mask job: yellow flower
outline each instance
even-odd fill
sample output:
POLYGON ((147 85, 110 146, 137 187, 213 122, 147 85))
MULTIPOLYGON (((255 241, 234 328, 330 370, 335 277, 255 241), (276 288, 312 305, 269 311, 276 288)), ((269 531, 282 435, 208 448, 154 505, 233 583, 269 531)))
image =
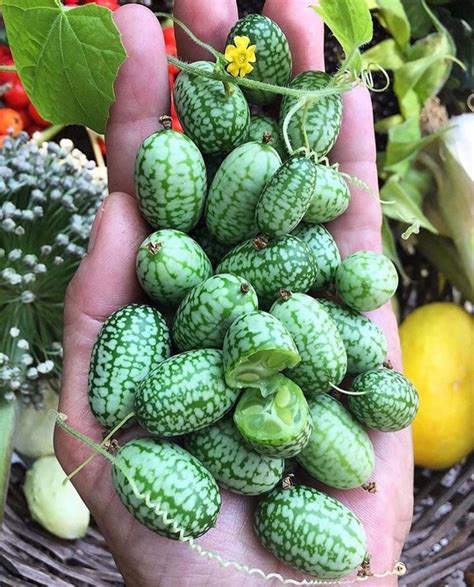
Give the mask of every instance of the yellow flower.
POLYGON ((227 45, 225 52, 225 57, 229 64, 226 69, 232 76, 237 77, 237 76, 244 77, 253 70, 253 66, 250 64, 255 62, 256 58, 255 54, 256 50, 256 45, 249 46, 251 40, 246 36, 236 36, 233 41, 235 45, 227 45))

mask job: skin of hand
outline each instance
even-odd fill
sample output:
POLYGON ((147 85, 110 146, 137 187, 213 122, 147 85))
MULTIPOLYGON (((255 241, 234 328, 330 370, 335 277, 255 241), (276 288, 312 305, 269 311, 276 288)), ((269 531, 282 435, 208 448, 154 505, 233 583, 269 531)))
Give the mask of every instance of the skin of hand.
MULTIPOLYGON (((107 131, 108 164, 110 193, 97 214, 88 251, 67 291, 65 308, 64 363, 60 408, 68 417, 68 423, 100 443, 104 431, 96 422, 89 408, 87 396, 87 376, 92 347, 103 323, 112 312, 127 304, 145 300, 135 276, 135 258, 137 247, 151 230, 140 215, 134 194, 133 169, 136 153, 142 141, 159 127, 158 118, 169 111, 168 77, 164 43, 159 22, 149 10, 140 5, 128 5, 119 9, 114 15, 128 53, 116 83, 116 102, 112 108, 107 131)), ((215 562, 199 556, 186 545, 156 535, 134 520, 116 496, 112 483, 110 463, 98 457, 74 478, 74 483, 104 535, 127 585, 175 587, 197 586, 249 586, 266 584, 260 577, 243 575, 231 568, 223 569, 215 562)), ((376 455, 375 479, 379 490, 374 495, 360 489, 346 491, 328 490, 357 514, 363 522, 367 533, 372 570, 377 573, 391 569, 400 556, 400 552, 411 522, 413 473, 411 432, 407 429, 397 433, 371 433, 376 455)), ((222 490, 222 508, 216 526, 198 541, 205 548, 217 551, 223 558, 298 579, 305 578, 281 563, 260 545, 253 532, 254 501, 222 490)), ((367 90, 360 87, 344 95, 344 115, 341 133, 331 155, 343 171, 362 179, 377 192, 374 133, 370 98, 367 90)), ((308 8, 309 0, 267 0, 263 13, 276 21, 288 37, 294 60, 293 74, 309 69, 324 69, 323 24, 314 11, 308 8)), ((377 199, 360 189, 351 186, 352 198, 348 212, 328 225, 344 257, 359 249, 381 250, 381 210, 377 199)), ((201 38, 223 52, 227 33, 238 17, 235 0, 175 0, 175 14, 201 38)), ((58 429, 55 439, 57 455, 67 473, 89 456, 91 450, 58 429)), ((397 326, 391 307, 387 304, 369 316, 384 329, 389 343, 389 357, 396 369, 402 369, 397 326)), ((178 30, 177 39, 180 56, 189 61, 210 57, 178 30)), ((397 583, 395 576, 365 581, 364 585, 389 587, 397 583)))

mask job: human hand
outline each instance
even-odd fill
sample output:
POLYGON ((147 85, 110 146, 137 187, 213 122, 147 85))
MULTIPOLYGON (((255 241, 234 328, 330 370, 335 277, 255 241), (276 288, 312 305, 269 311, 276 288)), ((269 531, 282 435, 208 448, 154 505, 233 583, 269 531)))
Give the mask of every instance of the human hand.
MULTIPOLYGON (((139 212, 134 196, 133 169, 136 152, 144 139, 159 128, 158 118, 169 111, 168 76, 163 38, 158 21, 150 11, 137 5, 128 5, 114 13, 130 58, 122 67, 116 85, 117 100, 112 109, 107 132, 108 161, 110 194, 96 217, 89 250, 68 289, 66 300, 64 344, 65 357, 60 411, 68 415, 68 423, 100 443, 103 431, 90 411, 87 396, 87 379, 91 350, 102 324, 110 314, 124 305, 141 300, 143 296, 135 275, 136 248, 150 231, 139 212)), ((214 562, 198 556, 186 545, 156 535, 133 519, 116 496, 112 483, 109 463, 97 458, 74 478, 74 482, 104 535, 128 585, 162 585, 168 587, 194 585, 258 585, 263 583, 259 577, 248 578, 233 569, 222 569, 214 562)), ((410 430, 395 433, 371 433, 376 453, 375 479, 379 490, 374 496, 360 489, 330 492, 350 507, 363 521, 368 537, 368 549, 372 556, 372 571, 379 572, 390 570, 398 557, 411 521, 412 503, 412 459, 410 430)), ((263 549, 253 533, 253 500, 222 490, 222 507, 216 527, 198 540, 204 548, 218 552, 223 558, 291 577, 301 578, 263 549)), ((344 117, 340 137, 331 154, 342 170, 363 180, 376 191, 377 178, 371 104, 367 90, 358 88, 344 96, 344 117)), ((278 23, 287 35, 294 59, 294 74, 307 69, 323 69, 323 26, 316 14, 307 8, 308 0, 267 0, 264 13, 278 23)), ((352 187, 352 199, 348 212, 328 226, 338 242, 342 257, 361 249, 381 250, 381 211, 377 200, 365 191, 352 187)), ((223 51, 226 35, 237 18, 236 0, 175 0, 175 14, 203 40, 223 51)), ((66 471, 70 472, 89 455, 89 450, 59 430, 56 437, 57 455, 66 471)), ((388 304, 370 315, 383 328, 389 343, 389 357, 395 368, 401 368, 399 344, 395 318, 388 304)), ((185 60, 210 59, 208 55, 178 31, 177 37, 180 54, 185 60)), ((394 577, 365 582, 386 587, 396 583, 394 577)))

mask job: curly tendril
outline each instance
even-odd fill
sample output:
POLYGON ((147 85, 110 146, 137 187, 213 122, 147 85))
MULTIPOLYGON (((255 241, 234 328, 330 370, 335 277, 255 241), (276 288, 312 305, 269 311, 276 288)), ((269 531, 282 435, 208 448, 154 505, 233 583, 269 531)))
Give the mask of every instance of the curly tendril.
MULTIPOLYGON (((118 468, 127 480, 136 498, 144 502, 147 507, 162 519, 163 523, 177 536, 179 541, 185 543, 200 556, 216 561, 222 568, 233 568, 239 572, 248 576, 259 576, 265 581, 276 580, 285 585, 303 586, 308 585, 349 585, 355 582, 362 582, 370 578, 383 578, 389 576, 403 576, 407 569, 401 561, 397 561, 392 569, 380 574, 374 573, 363 573, 353 578, 334 581, 311 579, 300 581, 284 577, 278 573, 266 573, 262 570, 231 560, 226 560, 214 551, 205 548, 195 542, 193 538, 184 534, 184 530, 179 527, 166 511, 162 510, 160 504, 152 501, 150 491, 140 492, 134 480, 127 469, 112 455, 104 449, 102 445, 95 442, 66 423, 67 416, 56 412, 56 423, 67 433, 90 447, 96 454, 100 454, 118 468)), ((121 426, 134 415, 130 414, 119 426, 121 426)))

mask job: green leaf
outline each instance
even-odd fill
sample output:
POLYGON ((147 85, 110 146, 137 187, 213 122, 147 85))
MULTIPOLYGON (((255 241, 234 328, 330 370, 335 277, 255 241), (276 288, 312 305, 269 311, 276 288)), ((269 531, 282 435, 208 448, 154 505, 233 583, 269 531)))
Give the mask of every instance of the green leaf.
POLYGON ((353 59, 352 65, 357 69, 360 68, 361 62, 358 47, 367 43, 372 39, 373 31, 373 27, 372 18, 366 0, 319 0, 319 6, 312 6, 332 32, 343 48, 346 58, 353 59))
POLYGON ((403 51, 408 45, 411 35, 410 24, 401 0, 377 0, 377 4, 379 9, 379 14, 383 23, 394 39, 399 48, 403 51))
POLYGON ((395 126, 401 124, 404 120, 400 114, 396 114, 379 120, 374 125, 376 132, 383 134, 388 133, 389 129, 395 126))
POLYGON ((445 130, 441 129, 439 132, 428 135, 422 138, 418 118, 410 117, 401 124, 395 125, 388 129, 388 140, 384 162, 384 171, 389 171, 404 176, 407 172, 412 162, 421 149, 437 139, 445 130))
POLYGON ((452 67, 452 61, 456 59, 456 48, 449 33, 426 4, 422 1, 423 7, 437 31, 418 41, 407 51, 408 62, 396 70, 394 76, 394 90, 397 96, 402 114, 406 117, 413 116, 418 117, 425 103, 431 96, 436 95, 443 86, 448 78, 452 67))
POLYGON ((420 226, 436 234, 437 230, 425 215, 415 198, 411 197, 398 176, 393 175, 386 181, 381 190, 380 196, 381 196, 383 212, 387 217, 404 223, 409 225, 409 229, 405 234, 407 239, 412 233, 418 233, 420 226))
POLYGON ((407 279, 407 276, 404 270, 403 265, 398 254, 395 239, 391 230, 388 218, 385 216, 383 216, 382 227, 382 239, 383 253, 393 262, 404 279, 407 279))
POLYGON ((423 5, 422 0, 401 0, 410 24, 412 37, 419 38, 426 36, 432 28, 432 22, 423 5))
POLYGON ((3 517, 3 513, 8 487, 10 468, 10 464, 13 447, 13 434, 15 419, 15 400, 7 401, 0 399, 0 528, 3 517))
POLYGON ((454 244, 449 238, 438 236, 426 231, 422 230, 417 238, 417 248, 461 293, 468 300, 474 303, 474 273, 466 273, 466 269, 460 260, 459 253, 454 244))
POLYGON ((57 0, 0 0, 2 11, 18 73, 28 95, 42 116, 55 124, 82 124, 100 133, 104 133, 110 106, 115 101, 114 84, 120 66, 127 56, 110 10, 93 4, 67 9, 57 0))
POLYGON ((371 69, 375 69, 374 66, 370 67, 370 64, 375 64, 387 70, 394 70, 403 65, 405 61, 404 57, 400 50, 396 44, 394 39, 389 38, 382 41, 381 42, 365 51, 362 55, 362 61, 371 69))

